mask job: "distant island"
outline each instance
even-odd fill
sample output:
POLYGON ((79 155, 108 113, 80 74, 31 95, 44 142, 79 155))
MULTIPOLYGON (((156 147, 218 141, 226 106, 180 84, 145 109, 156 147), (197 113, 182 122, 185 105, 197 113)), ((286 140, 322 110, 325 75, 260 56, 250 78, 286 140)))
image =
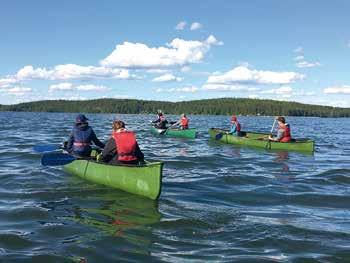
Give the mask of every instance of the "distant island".
POLYGON ((260 115, 275 116, 279 115, 290 116, 304 116, 327 117, 350 117, 350 108, 342 108, 326 106, 304 104, 295 102, 268 100, 237 98, 222 98, 218 99, 210 99, 175 102, 138 100, 134 99, 102 99, 73 101, 69 100, 51 100, 39 101, 9 105, 0 105, 0 111, 42 112, 74 112, 97 113, 143 114, 154 113, 159 109, 163 110, 167 114, 179 114, 183 113, 192 114, 217 115, 229 115, 233 114, 242 115, 260 115))

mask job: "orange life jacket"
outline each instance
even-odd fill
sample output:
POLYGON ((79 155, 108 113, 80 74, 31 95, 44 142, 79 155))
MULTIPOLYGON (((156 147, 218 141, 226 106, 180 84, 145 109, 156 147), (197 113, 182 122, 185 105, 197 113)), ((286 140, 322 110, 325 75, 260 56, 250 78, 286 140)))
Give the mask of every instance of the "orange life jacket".
POLYGON ((290 127, 289 124, 283 124, 279 127, 283 130, 284 130, 284 132, 283 137, 278 141, 283 142, 290 142, 292 138, 291 137, 290 127))
POLYGON ((183 129, 188 129, 189 127, 189 122, 188 118, 184 117, 182 117, 181 120, 181 125, 183 129))
POLYGON ((118 161, 132 161, 137 160, 136 153, 136 148, 137 144, 135 134, 134 132, 123 129, 123 130, 115 132, 112 133, 112 137, 114 138, 116 145, 117 153, 118 157, 118 161))

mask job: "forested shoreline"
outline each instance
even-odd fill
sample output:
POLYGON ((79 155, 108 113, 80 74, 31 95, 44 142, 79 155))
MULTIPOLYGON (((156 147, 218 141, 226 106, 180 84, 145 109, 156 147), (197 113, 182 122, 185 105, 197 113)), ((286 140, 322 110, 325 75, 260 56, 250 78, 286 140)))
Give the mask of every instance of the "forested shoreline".
POLYGON ((152 101, 129 99, 102 99, 73 101, 67 100, 53 100, 39 101, 9 105, 0 105, 0 111, 42 112, 74 112, 97 113, 143 114, 154 113, 159 109, 163 110, 167 114, 179 114, 183 113, 192 114, 223 115, 237 114, 238 115, 263 115, 274 116, 278 115, 293 116, 337 117, 350 117, 350 108, 343 108, 315 105, 304 104, 295 102, 238 98, 223 98, 219 99, 209 99, 177 102, 157 101, 152 101))

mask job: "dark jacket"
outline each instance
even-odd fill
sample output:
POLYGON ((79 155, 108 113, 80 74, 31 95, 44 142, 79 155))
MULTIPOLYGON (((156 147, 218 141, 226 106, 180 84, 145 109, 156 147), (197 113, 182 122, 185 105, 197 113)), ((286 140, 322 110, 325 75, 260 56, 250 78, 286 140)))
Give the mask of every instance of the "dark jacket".
MULTIPOLYGON (((101 159, 99 159, 103 162, 107 162, 111 164, 120 164, 121 162, 117 160, 117 154, 116 143, 113 137, 111 137, 106 144, 101 154, 101 159)), ((136 142, 136 150, 135 154, 138 159, 136 163, 145 161, 144 160, 144 155, 141 151, 138 144, 136 142)))
POLYGON ((167 126, 168 122, 165 118, 164 116, 163 119, 159 116, 157 117, 159 118, 151 122, 155 124, 154 126, 159 129, 167 129, 167 126))
POLYGON ((104 145, 97 137, 95 133, 92 128, 87 124, 89 123, 77 123, 73 128, 72 132, 71 133, 67 144, 67 148, 68 152, 76 154, 82 156, 90 156, 91 150, 92 150, 90 145, 92 142, 99 147, 103 149, 104 145), (79 145, 79 144, 83 144, 84 145, 79 145))

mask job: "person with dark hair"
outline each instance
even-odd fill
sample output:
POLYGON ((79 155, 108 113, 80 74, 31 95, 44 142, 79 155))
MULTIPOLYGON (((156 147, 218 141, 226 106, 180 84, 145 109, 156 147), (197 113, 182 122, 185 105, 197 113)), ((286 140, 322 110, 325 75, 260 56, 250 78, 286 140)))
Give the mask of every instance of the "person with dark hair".
POLYGON ((92 141, 97 147, 104 148, 104 144, 98 139, 93 129, 88 125, 88 120, 84 114, 77 114, 74 126, 66 145, 66 150, 70 153, 80 156, 86 157, 90 157, 91 151, 92 151, 91 146, 92 141))
POLYGON ((279 127, 278 126, 277 136, 275 137, 271 136, 270 134, 269 139, 269 140, 273 141, 284 142, 290 142, 292 138, 291 136, 291 132, 290 125, 287 123, 286 122, 284 117, 280 116, 279 115, 276 119, 278 123, 279 127))
POLYGON ((241 136, 241 125, 238 121, 236 116, 234 114, 231 118, 231 126, 230 131, 229 133, 233 135, 241 136))
POLYGON ((110 164, 138 164, 144 162, 144 156, 140 149, 136 139, 135 133, 126 129, 123 121, 117 120, 112 123, 112 136, 108 141, 102 152, 98 157, 98 161, 106 162, 110 164))
POLYGON ((157 119, 151 122, 154 123, 154 127, 158 128, 159 129, 167 129, 167 127, 168 121, 167 121, 165 116, 160 109, 159 111, 158 109, 157 115, 157 119))

